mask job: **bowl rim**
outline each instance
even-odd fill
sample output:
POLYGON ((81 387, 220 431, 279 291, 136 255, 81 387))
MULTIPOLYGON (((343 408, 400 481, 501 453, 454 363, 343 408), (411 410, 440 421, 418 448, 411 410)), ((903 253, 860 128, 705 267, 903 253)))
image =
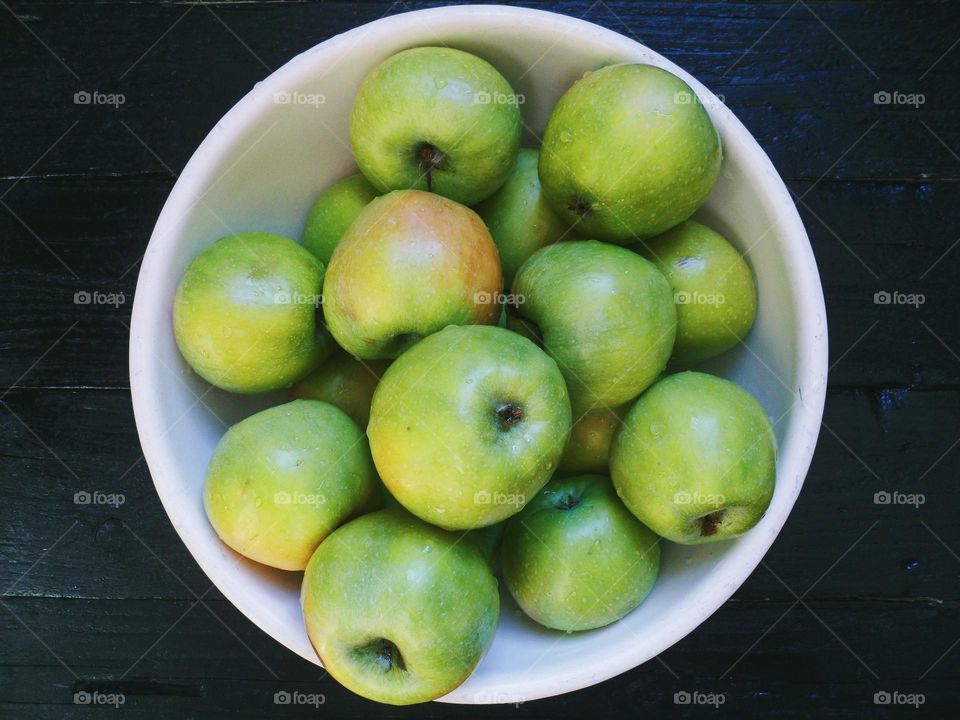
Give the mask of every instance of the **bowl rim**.
POLYGON ((799 299, 795 316, 798 343, 795 372, 801 400, 792 411, 798 417, 790 437, 802 447, 787 471, 778 465, 778 482, 790 479, 788 503, 765 517, 766 531, 746 533, 726 553, 722 580, 699 595, 690 613, 648 642, 597 658, 588 665, 572 663, 570 669, 534 683, 518 678, 482 693, 454 691, 440 701, 464 703, 519 702, 571 692, 614 677, 653 658, 690 633, 724 604, 752 573, 779 534, 799 494, 812 459, 823 414, 828 368, 827 323, 821 283, 810 242, 789 192, 766 153, 732 111, 686 71, 633 38, 583 20, 548 11, 501 5, 459 5, 412 11, 384 17, 341 33, 300 53, 258 83, 219 120, 193 154, 172 189, 157 220, 141 264, 132 311, 129 351, 130 384, 135 420, 144 456, 160 500, 176 532, 207 577, 236 608, 274 639, 316 665, 320 661, 280 640, 286 633, 288 620, 252 602, 245 594, 236 572, 218 555, 203 551, 193 540, 173 484, 163 481, 177 472, 162 441, 165 430, 155 400, 158 390, 145 380, 160 361, 149 348, 151 321, 168 314, 167 299, 154 289, 153 270, 174 252, 179 228, 216 171, 224 163, 237 139, 254 123, 275 92, 296 86, 298 79, 312 71, 314 56, 378 32, 427 25, 434 20, 474 23, 482 16, 484 20, 549 25, 572 36, 588 35, 611 46, 611 53, 643 50, 658 65, 680 76, 703 98, 712 98, 711 115, 726 134, 734 134, 745 151, 737 159, 769 179, 766 196, 780 236, 785 265, 791 269, 785 280, 794 286, 794 297, 799 299))

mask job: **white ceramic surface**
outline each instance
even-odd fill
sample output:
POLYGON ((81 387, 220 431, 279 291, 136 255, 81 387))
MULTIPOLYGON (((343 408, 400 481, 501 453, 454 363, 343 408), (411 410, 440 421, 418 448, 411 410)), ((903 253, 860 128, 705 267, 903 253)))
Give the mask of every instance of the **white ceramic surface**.
POLYGON ((142 264, 133 311, 130 356, 131 386, 139 435, 156 488, 176 530, 211 581, 253 622, 292 651, 318 663, 306 636, 298 603, 299 574, 276 571, 242 559, 219 542, 205 518, 200 495, 205 467, 225 427, 283 396, 244 398, 212 389, 186 367, 174 343, 170 311, 176 286, 186 262, 215 239, 240 229, 270 231, 297 238, 311 201, 331 182, 353 171, 348 139, 348 119, 354 93, 365 74, 384 58, 406 47, 443 44, 473 52, 495 64, 522 96, 528 144, 535 143, 557 98, 585 71, 618 61, 638 61, 665 67, 688 81, 708 108, 723 138, 725 156, 721 176, 700 216, 734 241, 746 254, 758 278, 759 315, 745 344, 707 368, 741 383, 758 397, 774 422, 780 449, 776 492, 768 512, 757 527, 737 541, 690 548, 665 543, 661 576, 650 597, 623 621, 605 629, 566 636, 536 627, 505 597, 501 625, 492 648, 471 678, 443 700, 462 703, 518 702, 567 692, 605 680, 647 661, 691 632, 727 600, 757 565, 778 534, 799 493, 813 453, 823 409, 827 368, 827 331, 822 291, 812 251, 790 196, 768 158, 735 116, 696 80, 655 52, 617 33, 562 15, 504 6, 463 6, 411 12, 382 19, 328 40, 298 56, 253 88, 214 128, 188 163, 161 213, 142 264))

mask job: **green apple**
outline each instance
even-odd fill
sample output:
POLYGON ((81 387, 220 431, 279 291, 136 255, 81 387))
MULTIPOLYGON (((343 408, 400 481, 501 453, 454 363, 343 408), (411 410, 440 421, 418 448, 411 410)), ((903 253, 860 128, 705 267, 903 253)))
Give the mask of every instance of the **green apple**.
POLYGON ((637 518, 664 538, 683 544, 697 544, 727 539, 746 532, 762 518, 773 496, 776 473, 776 441, 769 418, 754 397, 731 381, 698 372, 684 372, 664 378, 642 395, 625 417, 623 426, 615 433, 610 460, 611 475, 620 497, 637 518))
POLYGON ((368 423, 370 406, 374 391, 380 379, 390 363, 385 360, 360 360, 341 350, 337 350, 312 373, 294 385, 290 391, 292 397, 306 399, 319 400, 335 405, 346 413, 360 428, 365 429, 368 423))
POLYGON ((186 361, 202 378, 222 389, 239 393, 256 393, 287 387, 313 370, 332 352, 334 344, 318 318, 317 306, 320 302, 324 265, 309 252, 290 239, 264 232, 244 232, 221 238, 205 249, 188 264, 176 292, 173 310, 173 319, 176 342, 186 361))
POLYGON ((395 357, 425 336, 452 324, 494 324, 499 320, 502 280, 497 249, 483 221, 471 209, 435 194, 416 190, 394 191, 371 202, 356 219, 337 246, 327 270, 324 287, 324 311, 328 327, 339 344, 355 357, 370 359, 395 357))
POLYGON ((504 328, 483 326, 451 326, 428 337, 399 357, 388 369, 374 394, 368 431, 375 464, 388 490, 404 507, 428 522, 450 529, 472 529, 494 524, 516 513, 546 483, 556 467, 570 431, 571 411, 563 378, 554 361, 530 341, 504 328))
POLYGON ((515 279, 511 293, 517 298, 515 313, 538 326, 545 350, 555 359, 567 382, 574 411, 579 415, 589 410, 620 405, 634 398, 650 385, 664 368, 671 354, 676 330, 676 311, 670 285, 654 265, 628 249, 595 241, 557 243, 539 250, 522 266, 515 279))
POLYGON ((499 250, 505 286, 509 288, 516 272, 526 259, 538 249, 558 241, 569 231, 566 224, 556 215, 542 196, 538 174, 539 151, 533 149, 521 149, 515 167, 500 189, 474 208, 485 222, 499 250))
POLYGON ((362 516, 343 526, 323 542, 312 557, 304 575, 301 597, 308 635, 327 671, 347 688, 367 698, 384 703, 404 705, 428 701, 452 691, 470 675, 494 639, 499 617, 498 585, 480 551, 470 542, 460 542, 462 536, 429 525, 396 508, 362 516))
POLYGON ((375 492, 375 471, 363 433, 347 415, 332 405, 317 401, 297 400, 259 412, 232 426, 221 439, 208 466, 203 492, 206 513, 217 535, 233 549, 252 560, 286 570, 302 570, 321 541, 354 513, 366 506, 375 492))
POLYGON ((629 406, 628 404, 611 409, 604 407, 584 413, 579 418, 575 418, 569 439, 557 469, 557 473, 562 476, 569 476, 585 474, 607 474, 609 466, 609 455, 612 438, 615 431, 619 426, 629 406))
POLYGON ((539 169, 544 195, 559 214, 582 236, 622 244, 655 235, 688 218, 705 200, 718 177, 722 159, 720 137, 698 97, 684 81, 666 70, 644 64, 617 64, 587 74, 565 93, 551 113, 543 138, 539 169))
POLYGON ((736 248, 719 233, 691 219, 633 248, 655 263, 671 284, 677 306, 677 335, 672 359, 678 363, 693 364, 717 355, 733 347, 746 336, 753 324, 757 308, 756 288, 752 271, 736 248))
POLYGON ((420 47, 396 53, 372 70, 362 82, 354 103, 350 121, 350 140, 359 168, 371 183, 382 192, 411 188, 429 190, 469 206, 491 195, 504 183, 514 164, 519 149, 522 124, 518 97, 507 81, 491 64, 469 53, 444 47, 420 47))
POLYGON ((640 604, 652 590, 659 570, 660 551, 657 536, 633 516, 618 499, 608 478, 600 475, 586 475, 552 480, 519 514, 508 521, 501 553, 504 581, 511 594, 527 615, 546 627, 569 632, 599 628, 621 619, 640 604))
POLYGON ((320 196, 312 207, 305 222, 301 237, 301 244, 324 263, 328 264, 333 252, 346 230, 367 204, 380 195, 362 174, 354 174, 335 183, 320 196))

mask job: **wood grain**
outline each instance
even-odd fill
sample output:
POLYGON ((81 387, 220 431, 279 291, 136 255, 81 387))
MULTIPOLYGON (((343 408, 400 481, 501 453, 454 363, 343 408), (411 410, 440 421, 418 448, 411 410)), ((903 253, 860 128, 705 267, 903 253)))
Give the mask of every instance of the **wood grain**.
MULTIPOLYGON (((875 2, 743 3, 524 2, 519 4, 581 17, 642 41, 684 67, 725 98, 787 177, 957 178, 960 135, 950 109, 958 87, 958 55, 938 59, 954 42, 957 13, 952 4, 875 2), (881 90, 925 94, 921 113, 908 106, 877 106, 872 95, 881 90), (950 150, 919 122, 925 121, 950 150)), ((0 105, 0 126, 5 128, 5 152, 0 162, 0 176, 21 176, 75 122, 72 131, 29 172, 34 175, 109 175, 179 170, 218 118, 260 80, 296 54, 336 34, 384 16, 435 5, 415 2, 307 3, 238 2, 194 7, 186 3, 110 3, 93 6, 87 3, 11 3, 22 24, 7 13, 0 18, 6 43, 0 51, 17 70, 7 91, 19 101, 0 105), (126 100, 121 107, 74 105, 75 91, 122 93, 126 100), (147 143, 149 151, 123 126, 124 122, 147 143), (76 28, 95 28, 95 37, 76 28)))

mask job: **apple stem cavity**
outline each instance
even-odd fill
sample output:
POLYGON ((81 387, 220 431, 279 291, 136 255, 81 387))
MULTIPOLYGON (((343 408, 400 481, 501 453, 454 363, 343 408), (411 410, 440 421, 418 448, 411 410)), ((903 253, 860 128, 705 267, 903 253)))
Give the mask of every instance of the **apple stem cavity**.
POLYGON ((558 500, 555 506, 558 509, 566 511, 575 508, 580 502, 580 500, 572 494, 567 494, 562 499, 558 500))
POLYGON ((428 191, 432 191, 432 175, 433 171, 441 169, 444 159, 444 154, 438 149, 428 144, 419 147, 417 151, 417 156, 421 170, 426 175, 428 191))
POLYGON ((422 334, 411 332, 397 334, 385 345, 390 351, 399 354, 406 350, 423 338, 422 334))
POLYGON ((514 425, 522 420, 524 416, 523 408, 518 404, 509 402, 500 404, 496 407, 495 412, 500 430, 505 432, 510 430, 514 425))
POLYGON ((718 526, 721 524, 725 510, 721 509, 699 518, 700 532, 700 537, 708 537, 716 534, 718 530, 718 526))
POLYGON ((591 208, 590 203, 580 197, 573 197, 568 207, 568 209, 579 217, 584 217, 590 212, 591 208))
POLYGON ((392 642, 384 638, 380 638, 366 645, 361 651, 373 659, 377 667, 385 673, 395 670, 401 671, 405 671, 405 665, 401 654, 398 647, 392 642))

